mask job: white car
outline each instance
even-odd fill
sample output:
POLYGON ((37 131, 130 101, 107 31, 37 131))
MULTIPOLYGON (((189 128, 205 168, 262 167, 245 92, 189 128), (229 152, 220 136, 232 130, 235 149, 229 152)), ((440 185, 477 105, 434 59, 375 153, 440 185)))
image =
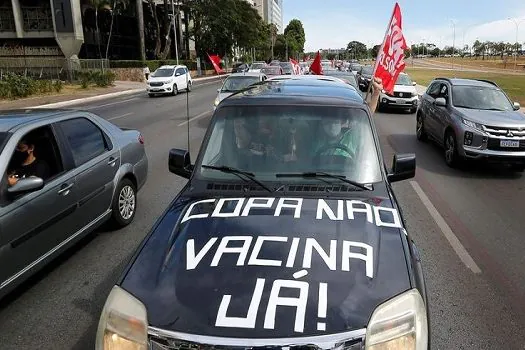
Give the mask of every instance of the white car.
POLYGON ((174 96, 180 91, 183 90, 190 92, 192 87, 192 79, 189 71, 187 67, 183 65, 164 65, 159 68, 149 76, 147 84, 147 91, 149 96, 151 97, 157 94, 170 94, 174 96))
POLYGON ((258 62, 254 62, 251 64, 249 69, 248 72, 259 73, 260 73, 261 69, 262 68, 266 66, 267 66, 266 62, 262 62, 256 61, 258 62))
POLYGON ((214 109, 218 106, 221 101, 234 93, 244 89, 253 84, 261 82, 266 80, 267 76, 263 73, 258 73, 247 72, 243 73, 234 73, 230 74, 223 84, 222 87, 217 90, 218 94, 215 100, 214 105, 214 109))
POLYGON ((394 87, 393 94, 389 94, 384 91, 381 91, 379 101, 379 109, 392 108, 409 110, 411 113, 415 113, 418 107, 419 99, 416 87, 417 83, 412 81, 408 74, 404 73, 401 73, 398 78, 394 87))

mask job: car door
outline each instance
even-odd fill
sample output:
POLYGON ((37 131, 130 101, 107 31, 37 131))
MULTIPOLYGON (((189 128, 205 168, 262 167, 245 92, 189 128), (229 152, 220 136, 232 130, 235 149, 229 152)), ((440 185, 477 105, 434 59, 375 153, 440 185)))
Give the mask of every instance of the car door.
POLYGON ((114 180, 121 163, 120 152, 117 145, 113 143, 109 135, 105 130, 86 114, 77 118, 69 119, 58 123, 63 138, 70 148, 72 157, 76 167, 75 171, 77 187, 78 207, 77 219, 84 225, 90 224, 107 214, 112 202, 115 185, 114 180))
POLYGON ((434 105, 434 112, 435 130, 434 130, 436 137, 440 142, 444 142, 444 131, 450 122, 449 110, 450 102, 450 88, 447 83, 442 83, 440 88, 438 97, 444 98, 446 102, 446 106, 438 106, 434 105))
POLYGON ((424 97, 424 105, 423 109, 425 130, 431 137, 436 137, 436 130, 437 126, 436 117, 436 111, 435 98, 439 97, 439 93, 442 83, 440 82, 433 82, 429 87, 424 97))
POLYGON ((184 68, 177 68, 175 72, 176 80, 178 89, 181 90, 186 89, 187 87, 186 79, 185 70, 184 68))
MULTIPOLYGON (((46 162, 50 165, 50 176, 45 182, 43 188, 14 196, 7 192, 7 185, 6 176, 2 176, 1 186, 0 221, 0 288, 3 288, 51 254, 77 233, 81 226, 75 219, 75 213, 77 209, 77 185, 75 176, 72 170, 72 164, 67 162, 57 140, 53 127, 49 125, 32 130, 32 132, 47 131, 43 134, 49 143, 46 162)), ((26 133, 15 134, 3 150, 2 158, 7 159, 13 154, 16 144, 26 133)), ((36 150, 47 148, 42 145, 35 145, 36 150)), ((4 168, 1 174, 5 174, 4 168)))

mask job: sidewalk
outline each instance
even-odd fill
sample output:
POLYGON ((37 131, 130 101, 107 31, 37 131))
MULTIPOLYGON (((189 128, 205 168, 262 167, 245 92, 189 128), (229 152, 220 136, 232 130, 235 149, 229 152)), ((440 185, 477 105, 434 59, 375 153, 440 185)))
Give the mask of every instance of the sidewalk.
MULTIPOLYGON (((427 88, 427 86, 420 85, 416 85, 416 90, 417 92, 420 97, 424 94, 427 88)), ((523 113, 525 113, 525 107, 522 107, 520 111, 523 113)))
MULTIPOLYGON (((0 110, 31 108, 41 107, 46 108, 59 108, 71 106, 76 104, 83 103, 131 94, 145 91, 146 87, 145 82, 116 81, 113 86, 105 88, 101 87, 94 87, 87 89, 83 89, 79 86, 66 86, 61 93, 57 94, 41 95, 14 100, 0 100, 0 110)), ((211 77, 194 78, 193 81, 196 82, 219 79, 219 76, 209 76, 211 77)), ((225 75, 221 75, 223 78, 225 75)))

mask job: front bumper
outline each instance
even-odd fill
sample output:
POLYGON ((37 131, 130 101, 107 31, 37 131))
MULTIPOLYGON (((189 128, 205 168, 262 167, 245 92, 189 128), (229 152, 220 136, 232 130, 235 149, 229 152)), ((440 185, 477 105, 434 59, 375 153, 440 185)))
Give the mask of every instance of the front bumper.
POLYGON ((160 85, 162 86, 152 86, 148 84, 146 88, 147 93, 152 94, 169 94, 173 92, 173 83, 165 84, 160 85))
POLYGON ((364 91, 368 89, 371 81, 371 79, 367 78, 359 78, 358 82, 359 86, 360 89, 364 91))
POLYGON ((457 136, 458 150, 458 154, 469 159, 481 159, 490 161, 501 162, 525 164, 525 137, 512 137, 496 136, 489 134, 477 129, 470 128, 466 128, 459 131, 457 136), (509 147, 509 143, 510 143, 517 147, 509 147))
POLYGON ((381 93, 379 101, 383 106, 387 106, 393 108, 413 109, 418 107, 419 100, 418 96, 404 97, 395 97, 391 96, 381 93))

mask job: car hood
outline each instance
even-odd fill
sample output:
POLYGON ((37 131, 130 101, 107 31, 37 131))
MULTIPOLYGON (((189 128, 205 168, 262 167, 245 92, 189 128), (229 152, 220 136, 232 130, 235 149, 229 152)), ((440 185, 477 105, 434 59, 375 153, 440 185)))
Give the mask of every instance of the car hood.
POLYGON ((462 113, 465 118, 478 123, 489 126, 510 127, 525 127, 525 113, 518 111, 500 111, 480 110, 461 108, 455 108, 462 113))
POLYGON ((232 95, 235 92, 220 92, 217 97, 219 101, 219 102, 228 97, 232 95))
POLYGON ((148 82, 163 82, 172 81, 173 79, 173 77, 172 76, 168 77, 157 77, 149 76, 148 78, 148 82))
POLYGON ((404 248, 405 235, 397 210, 393 209, 389 198, 375 199, 357 198, 353 201, 291 198, 183 198, 174 202, 156 226, 119 285, 140 300, 147 308, 149 325, 163 329, 201 335, 250 338, 273 338, 320 335, 365 328, 375 308, 385 301, 409 289, 410 285, 404 248))

